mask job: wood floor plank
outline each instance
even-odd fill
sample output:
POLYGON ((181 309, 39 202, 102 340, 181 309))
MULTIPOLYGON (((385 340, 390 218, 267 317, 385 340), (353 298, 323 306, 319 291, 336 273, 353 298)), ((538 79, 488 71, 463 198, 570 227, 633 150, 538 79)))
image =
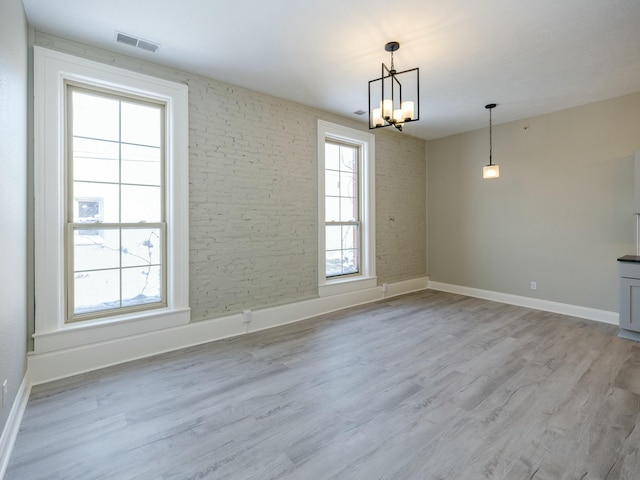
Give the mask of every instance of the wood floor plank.
POLYGON ((555 480, 562 479, 636 480, 640 479, 640 344, 617 338, 614 326, 452 294, 427 290, 281 327, 186 349, 34 387, 25 412, 5 480, 200 479, 264 480, 377 480, 555 480))

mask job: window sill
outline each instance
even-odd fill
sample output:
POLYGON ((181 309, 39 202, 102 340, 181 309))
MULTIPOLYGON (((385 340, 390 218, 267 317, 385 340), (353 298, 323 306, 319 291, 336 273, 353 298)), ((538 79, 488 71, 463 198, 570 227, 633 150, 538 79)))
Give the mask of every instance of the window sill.
POLYGON ((358 277, 339 279, 329 281, 325 284, 319 285, 318 293, 320 297, 324 297, 352 292, 377 287, 377 277, 364 277, 358 276, 358 277))
POLYGON ((76 347, 93 343, 97 343, 187 324, 190 320, 190 308, 166 308, 115 316, 108 319, 100 319, 66 324, 60 328, 56 330, 34 334, 34 353, 44 353, 76 347))

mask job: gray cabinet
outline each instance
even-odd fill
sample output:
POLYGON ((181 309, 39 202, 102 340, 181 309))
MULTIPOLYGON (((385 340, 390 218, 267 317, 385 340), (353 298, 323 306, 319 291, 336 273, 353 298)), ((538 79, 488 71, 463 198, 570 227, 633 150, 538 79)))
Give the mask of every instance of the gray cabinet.
POLYGON ((632 256, 627 256, 619 258, 620 282, 620 294, 619 325, 620 327, 619 336, 625 338, 640 341, 640 257, 632 256))

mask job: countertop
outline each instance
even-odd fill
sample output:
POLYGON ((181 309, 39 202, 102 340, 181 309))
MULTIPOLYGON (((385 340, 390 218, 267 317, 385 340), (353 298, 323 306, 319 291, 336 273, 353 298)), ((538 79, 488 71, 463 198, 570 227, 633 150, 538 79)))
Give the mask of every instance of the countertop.
POLYGON ((632 255, 626 255, 616 259, 620 262, 639 263, 640 263, 640 256, 632 255))

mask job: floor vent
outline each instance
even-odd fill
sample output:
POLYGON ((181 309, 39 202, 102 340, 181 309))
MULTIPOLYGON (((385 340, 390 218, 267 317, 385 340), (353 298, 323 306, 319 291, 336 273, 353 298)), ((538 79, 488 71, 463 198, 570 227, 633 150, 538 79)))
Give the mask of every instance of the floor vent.
POLYGON ((116 31, 116 41, 120 43, 145 50, 153 53, 157 52, 159 48, 159 44, 137 38, 133 36, 116 31))

